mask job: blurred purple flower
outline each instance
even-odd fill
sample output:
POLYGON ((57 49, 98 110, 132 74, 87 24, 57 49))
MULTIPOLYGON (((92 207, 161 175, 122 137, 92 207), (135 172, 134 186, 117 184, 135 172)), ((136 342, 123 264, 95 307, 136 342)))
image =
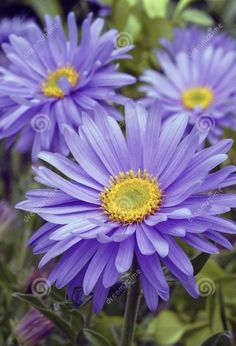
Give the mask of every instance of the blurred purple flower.
MULTIPOLYGON (((9 35, 13 34, 25 37, 28 37, 31 29, 34 24, 34 21, 29 19, 25 19, 24 17, 16 17, 12 18, 6 18, 0 21, 0 45, 4 44, 9 42, 9 35)), ((1 50, 0 55, 0 65, 6 65, 8 64, 8 60, 3 52, 1 50)))
POLYGON ((174 238, 178 238, 195 248, 206 253, 218 253, 217 244, 231 250, 231 244, 221 233, 236 234, 236 223, 218 216, 236 206, 236 194, 217 193, 212 197, 209 192, 236 184, 235 166, 224 167, 216 172, 211 171, 228 158, 226 154, 232 144, 232 140, 224 140, 209 148, 199 151, 199 132, 195 127, 188 136, 184 136, 188 122, 187 115, 178 115, 162 124, 157 102, 153 104, 148 114, 141 104, 128 101, 126 105, 126 138, 114 118, 102 116, 102 108, 97 109, 94 121, 85 113, 78 134, 71 127, 65 126, 65 140, 77 163, 57 153, 41 152, 39 158, 54 166, 59 174, 45 167, 35 167, 36 181, 48 187, 27 192, 27 200, 17 204, 17 208, 39 214, 46 222, 32 237, 29 243, 34 249, 35 254, 45 254, 40 263, 40 268, 57 256, 62 255, 49 277, 50 282, 61 288, 67 285, 69 297, 74 298, 74 292, 81 286, 85 295, 94 292, 93 300, 96 313, 102 308, 110 289, 119 279, 121 275, 129 270, 135 256, 138 264, 139 274, 148 307, 153 310, 157 308, 159 299, 169 300, 169 288, 163 272, 161 263, 165 265, 175 277, 179 279, 188 292, 194 297, 198 297, 198 290, 191 261, 174 238))
POLYGON ((35 309, 31 309, 26 313, 16 326, 15 331, 15 335, 18 341, 22 344, 26 346, 33 346, 37 345, 46 337, 51 334, 54 326, 45 316, 35 309))
POLYGON ((148 107, 155 99, 159 99, 164 108, 166 118, 176 115, 178 113, 187 113, 189 117, 190 130, 195 123, 200 132, 204 132, 208 136, 208 140, 212 143, 216 143, 223 135, 224 128, 231 128, 236 129, 236 119, 235 115, 236 103, 236 45, 234 40, 221 33, 217 33, 208 41, 203 41, 204 32, 194 27, 181 30, 176 30, 173 43, 166 40, 162 41, 167 51, 158 49, 157 58, 163 73, 152 70, 146 70, 140 80, 147 83, 138 89, 146 94, 143 103, 148 107))

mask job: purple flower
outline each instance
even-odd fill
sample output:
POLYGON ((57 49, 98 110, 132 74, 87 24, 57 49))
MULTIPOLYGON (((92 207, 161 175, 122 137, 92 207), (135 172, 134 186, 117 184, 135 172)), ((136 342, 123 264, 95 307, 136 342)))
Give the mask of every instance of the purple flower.
POLYGON ((140 90, 144 92, 147 96, 143 101, 145 105, 150 105, 157 97, 164 106, 166 117, 172 116, 177 113, 187 113, 189 116, 189 125, 196 124, 200 132, 208 132, 208 138, 211 143, 217 142, 220 137, 222 137, 224 128, 228 127, 236 129, 236 120, 235 116, 236 100, 235 96, 236 92, 236 54, 235 43, 230 39, 225 39, 223 34, 215 34, 209 42, 205 43, 201 41, 204 36, 203 32, 194 27, 189 29, 176 31, 175 37, 172 43, 165 41, 166 52, 159 50, 157 56, 163 73, 152 70, 146 70, 140 80, 148 84, 140 86, 140 90))
POLYGON ((17 325, 15 329, 15 335, 18 341, 22 344, 26 346, 34 346, 36 345, 51 333, 54 326, 53 325, 47 318, 38 311, 35 309, 31 309, 26 313, 17 325))
POLYGON ((22 17, 16 17, 12 18, 6 18, 0 21, 0 44, 7 43, 9 42, 9 34, 13 34, 21 36, 28 36, 30 31, 35 23, 34 21, 30 19, 26 19, 22 17))
POLYGON ((188 120, 187 115, 178 115, 162 124, 157 103, 153 104, 148 115, 142 104, 129 101, 126 105, 126 139, 114 118, 104 116, 101 108, 97 111, 94 122, 88 115, 84 115, 78 134, 71 128, 65 126, 65 140, 76 162, 72 161, 57 153, 41 152, 38 157, 57 169, 57 173, 45 167, 35 167, 36 181, 48 187, 27 192, 27 200, 18 204, 17 208, 39 214, 46 222, 32 237, 29 243, 34 249, 35 254, 45 254, 40 263, 40 268, 53 258, 62 255, 48 278, 50 282, 61 288, 67 285, 69 297, 73 297, 75 290, 82 286, 85 296, 94 291, 94 310, 99 311, 102 307, 111 287, 119 280, 121 274, 129 271, 135 255, 147 305, 152 310, 157 308, 159 297, 167 301, 169 297, 169 288, 162 270, 162 264, 166 266, 174 276, 180 280, 188 292, 194 297, 199 296, 191 261, 175 239, 178 238, 197 249, 207 253, 218 253, 216 243, 231 250, 231 244, 221 233, 236 233, 236 223, 217 215, 226 212, 236 205, 236 195, 220 193, 209 194, 209 192, 229 186, 236 182, 235 167, 230 166, 210 172, 227 159, 226 153, 232 145, 232 140, 224 140, 209 148, 199 151, 199 134, 195 127, 188 136, 184 136, 188 120))
POLYGON ((160 41, 161 44, 166 50, 173 59, 175 59, 176 54, 182 52, 188 53, 188 55, 192 56, 199 53, 199 52, 207 47, 207 46, 212 45, 215 49, 219 48, 223 48, 225 50, 231 51, 236 49, 236 44, 235 39, 220 31, 223 29, 223 25, 219 23, 219 25, 213 28, 209 28, 206 30, 200 28, 196 26, 185 27, 184 29, 175 28, 174 31, 173 38, 171 41, 167 39, 163 38, 160 41))
MULTIPOLYGON (((9 41, 9 35, 12 34, 18 35, 20 36, 29 37, 29 34, 31 29, 34 24, 34 20, 26 19, 22 17, 15 17, 11 19, 10 18, 6 18, 0 21, 0 46, 4 43, 8 43, 9 41)), ((1 51, 0 56, 0 65, 7 65, 8 61, 4 54, 1 51)))
POLYGON ((18 150, 23 151, 32 147, 32 156, 34 160, 41 149, 60 152, 67 156, 69 151, 62 135, 62 124, 68 124, 76 129, 81 121, 81 115, 84 110, 92 116, 94 107, 99 104, 107 114, 121 120, 121 114, 112 106, 112 102, 123 103, 125 98, 114 93, 116 89, 135 82, 135 78, 125 73, 117 72, 117 66, 111 63, 117 59, 129 58, 128 51, 132 48, 131 44, 121 49, 116 47, 117 30, 111 30, 101 35, 104 23, 101 18, 97 19, 92 23, 92 14, 83 21, 80 45, 78 42, 78 31, 74 15, 72 12, 68 16, 68 23, 69 39, 66 38, 59 16, 54 19, 46 15, 46 29, 44 34, 36 24, 32 28, 30 40, 14 35, 10 35, 10 44, 3 45, 4 50, 11 64, 9 69, 0 69, 2 73, 0 89, 2 110, 0 114, 0 138, 11 137, 21 134, 17 147, 18 150))

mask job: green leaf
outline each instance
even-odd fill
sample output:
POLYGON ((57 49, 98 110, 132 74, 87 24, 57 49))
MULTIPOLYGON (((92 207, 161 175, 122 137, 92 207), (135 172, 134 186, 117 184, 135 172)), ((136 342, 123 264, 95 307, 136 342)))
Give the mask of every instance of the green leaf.
POLYGON ((41 1, 35 0, 25 0, 25 3, 29 5, 34 8, 34 9, 41 19, 44 21, 44 18, 45 14, 50 14, 48 15, 54 16, 58 15, 62 16, 62 11, 59 0, 49 0, 51 1, 45 0, 39 0, 41 1))
POLYGON ((11 272, 6 263, 0 262, 0 281, 7 284, 7 285, 11 285, 11 284, 16 282, 16 278, 15 275, 11 272))
POLYGON ((210 259, 202 269, 197 276, 198 280, 200 278, 207 278, 213 281, 213 282, 217 282, 224 279, 228 278, 233 277, 232 274, 228 273, 222 268, 221 268, 217 262, 210 259))
POLYGON ((129 33, 131 35, 132 41, 136 41, 134 40, 139 37, 141 30, 142 29, 141 24, 139 20, 135 15, 131 14, 130 15, 127 21, 126 25, 124 29, 124 32, 129 33))
POLYGON ((97 317, 94 322, 94 327, 93 325, 94 330, 100 333, 108 340, 113 344, 115 343, 116 345, 116 337, 121 334, 121 332, 123 325, 123 318, 120 316, 109 316, 102 312, 97 316, 97 317))
POLYGON ((160 0, 156 1, 150 0, 143 0, 143 4, 145 12, 147 13, 148 17, 153 18, 159 17, 164 18, 167 16, 167 12, 168 8, 169 0, 160 0))
POLYGON ((71 326, 74 331, 74 332, 78 334, 82 329, 84 325, 84 318, 82 314, 81 314, 79 310, 75 310, 75 309, 70 311, 71 317, 71 326))
POLYGON ((103 335, 99 334, 99 333, 87 328, 83 329, 83 331, 86 338, 90 343, 90 345, 99 346, 111 346, 111 344, 103 335))
POLYGON ((209 327, 205 326, 207 327, 204 327, 194 331, 190 331, 189 333, 184 336, 184 345, 187 346, 198 346, 211 335, 212 335, 212 333, 209 327))
POLYGON ((202 11, 197 9, 189 8, 182 12, 181 17, 184 21, 192 23, 199 25, 206 26, 210 26, 214 25, 214 21, 212 17, 205 12, 202 11))
POLYGON ((39 298, 33 295, 29 294, 17 293, 13 293, 13 297, 20 299, 29 304, 33 306, 38 309, 43 308, 45 308, 45 306, 39 298))
POLYGON ((69 323, 57 314, 51 310, 50 310, 44 305, 40 299, 32 295, 28 294, 14 293, 13 296, 24 301, 32 306, 42 313, 45 316, 69 338, 74 340, 75 336, 75 334, 69 323))
POLYGON ((214 335, 204 342, 201 346, 230 346, 230 341, 231 337, 229 333, 225 332, 223 333, 219 333, 214 335))
POLYGON ((201 253, 201 254, 196 256, 196 257, 192 259, 192 262, 191 260, 194 270, 194 275, 196 275, 200 272, 207 262, 210 257, 210 254, 205 253, 201 253))
POLYGON ((178 17, 185 8, 191 3, 197 0, 179 0, 178 4, 177 4, 173 17, 174 15, 174 18, 178 17))
POLYGON ((180 319, 177 314, 171 311, 162 311, 159 315, 150 322, 148 326, 147 334, 153 336, 158 344, 163 345, 163 346, 172 345, 178 342, 184 334, 187 327, 180 319))

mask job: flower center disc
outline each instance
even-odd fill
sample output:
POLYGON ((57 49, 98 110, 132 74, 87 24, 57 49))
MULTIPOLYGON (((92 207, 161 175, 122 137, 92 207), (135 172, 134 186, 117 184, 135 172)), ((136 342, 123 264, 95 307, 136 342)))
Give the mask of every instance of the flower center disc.
POLYGON ((102 203, 102 208, 112 221, 116 221, 128 224, 143 221, 148 216, 155 213, 160 207, 162 194, 156 179, 151 176, 145 169, 142 173, 140 169, 136 175, 133 170, 126 172, 120 172, 118 177, 111 177, 109 188, 104 188, 105 192, 101 193, 100 196, 102 203))
POLYGON ((61 78, 65 77, 71 86, 75 86, 76 85, 78 81, 79 75, 76 70, 72 67, 70 66, 66 66, 68 67, 62 67, 53 72, 49 74, 47 78, 42 84, 42 90, 45 96, 49 97, 62 98, 66 95, 64 93, 63 91, 59 85, 58 85, 61 78))
POLYGON ((192 88, 187 90, 183 92, 182 96, 182 100, 185 107, 189 109, 193 109, 198 106, 200 106, 205 109, 206 109, 212 104, 213 100, 213 95, 212 91, 208 88, 204 87, 199 87, 197 88, 192 88))

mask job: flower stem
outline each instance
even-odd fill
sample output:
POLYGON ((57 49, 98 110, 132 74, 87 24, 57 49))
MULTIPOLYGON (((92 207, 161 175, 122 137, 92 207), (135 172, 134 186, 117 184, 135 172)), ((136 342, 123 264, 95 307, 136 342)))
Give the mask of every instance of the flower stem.
MULTIPOLYGON (((120 346, 131 346, 133 341, 134 333, 136 322, 138 310, 140 299, 140 285, 139 278, 135 276, 135 282, 130 285, 128 290, 126 303, 124 320, 124 324, 121 342, 120 346)), ((131 276, 132 278, 132 274, 137 274, 137 268, 136 263, 135 263, 131 272, 131 276)))

